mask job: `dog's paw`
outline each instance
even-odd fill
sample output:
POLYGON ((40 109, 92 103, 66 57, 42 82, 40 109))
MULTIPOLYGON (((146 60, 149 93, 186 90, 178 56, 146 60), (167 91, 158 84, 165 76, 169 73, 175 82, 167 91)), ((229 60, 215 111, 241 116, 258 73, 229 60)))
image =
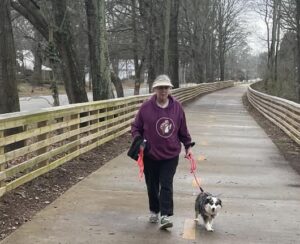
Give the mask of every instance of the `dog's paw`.
POLYGON ((210 224, 206 224, 208 225, 205 225, 206 230, 209 232, 213 232, 214 230, 210 224))

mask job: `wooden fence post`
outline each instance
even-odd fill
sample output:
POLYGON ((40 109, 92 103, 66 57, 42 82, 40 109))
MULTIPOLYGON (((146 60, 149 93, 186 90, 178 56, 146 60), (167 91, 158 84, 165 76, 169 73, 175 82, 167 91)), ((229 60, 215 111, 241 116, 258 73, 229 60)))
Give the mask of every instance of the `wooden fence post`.
MULTIPOLYGON (((47 133, 37 136, 37 140, 38 142, 41 141, 46 140, 48 137, 48 133, 47 133)), ((38 150, 37 149, 37 154, 40 155, 45 153, 49 150, 47 149, 49 148, 46 147, 42 148, 38 150)), ((42 127, 47 126, 48 122, 46 121, 42 121, 37 123, 37 128, 41 128, 42 127)), ((47 165, 49 163, 49 159, 46 160, 41 162, 35 167, 37 168, 47 165)))
MULTIPOLYGON (((70 115, 69 119, 70 121, 75 120, 80 120, 80 113, 78 113, 70 115)), ((76 130, 80 129, 80 124, 79 122, 76 124, 69 127, 70 131, 76 130)), ((74 141, 76 141, 80 139, 80 134, 78 134, 74 136, 70 138, 69 138, 71 142, 74 141)), ((75 147, 68 151, 70 152, 67 153, 71 153, 80 149, 80 146, 79 145, 75 147)))

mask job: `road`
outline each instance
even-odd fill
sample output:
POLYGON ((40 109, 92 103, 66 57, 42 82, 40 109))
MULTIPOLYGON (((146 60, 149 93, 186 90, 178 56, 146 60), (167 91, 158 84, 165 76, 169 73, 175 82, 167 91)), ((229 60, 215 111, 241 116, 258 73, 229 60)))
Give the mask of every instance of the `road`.
MULTIPOLYGON (((53 101, 53 100, 52 96, 37 96, 33 97, 21 97, 20 100, 20 110, 23 112, 27 111, 30 112, 35 112, 43 108, 47 108, 52 107, 53 101)), ((62 94, 64 95, 59 95, 60 105, 65 105, 69 104, 68 99, 66 94, 62 94)), ((124 95, 125 97, 130 96, 134 95, 133 94, 134 89, 124 89, 124 95)), ((147 94, 148 92, 148 88, 141 88, 140 90, 140 94, 147 94)), ((92 101, 92 93, 88 91, 88 95, 89 101, 92 101)))

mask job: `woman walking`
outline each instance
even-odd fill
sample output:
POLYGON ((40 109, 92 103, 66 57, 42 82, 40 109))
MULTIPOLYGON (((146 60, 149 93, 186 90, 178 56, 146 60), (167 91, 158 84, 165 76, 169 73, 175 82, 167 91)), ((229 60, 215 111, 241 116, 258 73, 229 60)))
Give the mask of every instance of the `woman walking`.
POLYGON ((150 216, 149 221, 152 223, 158 223, 160 219, 160 229, 165 229, 173 226, 172 218, 174 209, 173 202, 173 178, 175 174, 179 159, 179 155, 181 151, 181 143, 184 144, 186 156, 191 154, 191 147, 195 144, 191 142, 191 137, 187 128, 185 114, 181 105, 170 93, 173 86, 167 75, 160 75, 155 80, 152 87, 154 94, 148 101, 144 102, 140 108, 132 125, 131 131, 134 139, 138 137, 146 140, 146 147, 144 151, 144 174, 147 187, 149 202, 150 216), (161 217, 159 220, 159 213, 161 217))

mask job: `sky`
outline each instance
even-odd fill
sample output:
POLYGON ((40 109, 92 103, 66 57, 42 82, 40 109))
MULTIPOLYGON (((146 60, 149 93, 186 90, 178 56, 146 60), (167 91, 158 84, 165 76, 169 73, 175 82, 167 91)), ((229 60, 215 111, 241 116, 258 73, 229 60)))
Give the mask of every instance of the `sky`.
POLYGON ((252 49, 252 54, 259 54, 259 53, 267 51, 267 44, 265 40, 267 35, 266 25, 265 24, 262 16, 259 15, 259 14, 252 10, 248 10, 245 14, 245 18, 247 29, 250 33, 249 37, 247 39, 249 45, 252 49))

